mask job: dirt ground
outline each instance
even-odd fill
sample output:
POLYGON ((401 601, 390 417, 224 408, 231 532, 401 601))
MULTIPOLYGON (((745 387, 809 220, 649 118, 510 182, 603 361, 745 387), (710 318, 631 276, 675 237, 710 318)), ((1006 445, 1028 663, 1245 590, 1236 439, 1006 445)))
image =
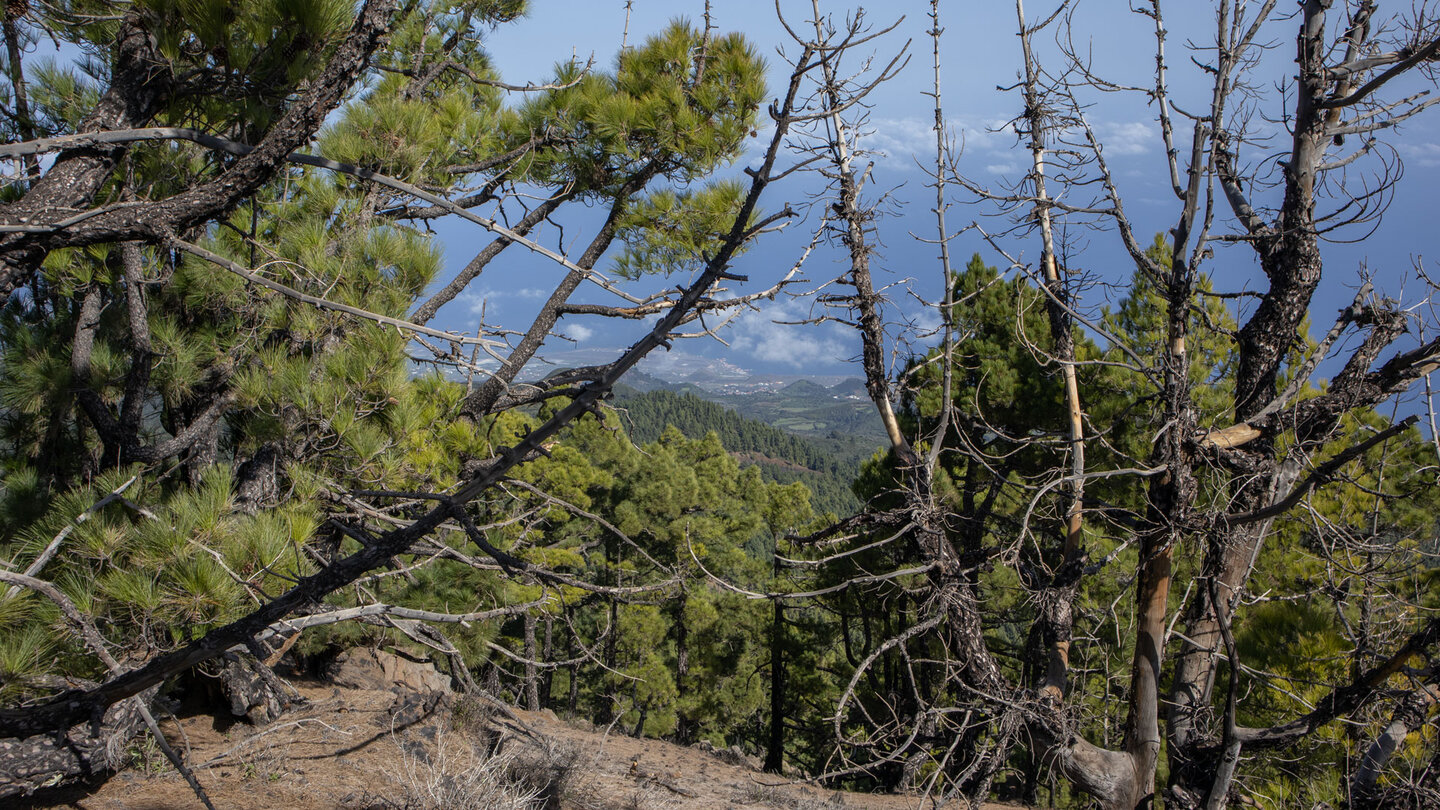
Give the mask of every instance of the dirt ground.
MULTIPOLYGON (((559 785, 560 806, 569 810, 664 810, 670 808, 781 808, 785 810, 922 810, 936 805, 921 798, 836 792, 764 774, 732 754, 633 738, 560 721, 553 714, 490 708, 476 701, 377 690, 343 689, 320 683, 296 684, 306 703, 261 728, 198 714, 164 723, 167 737, 182 752, 218 809, 279 808, 286 810, 460 810, 465 807, 497 807, 465 793, 468 777, 477 775, 485 759, 483 740, 497 742, 502 761, 493 764, 536 784, 559 785)), ((69 808, 73 810, 192 810, 203 806, 148 739, 135 743, 135 766, 100 783, 22 806, 69 808)), ((987 805, 988 810, 1007 810, 1003 805, 987 805)))

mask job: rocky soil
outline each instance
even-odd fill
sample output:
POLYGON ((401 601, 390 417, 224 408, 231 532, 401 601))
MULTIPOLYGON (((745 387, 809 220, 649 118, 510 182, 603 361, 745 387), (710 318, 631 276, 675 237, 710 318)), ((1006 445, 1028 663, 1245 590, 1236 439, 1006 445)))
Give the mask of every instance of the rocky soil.
MULTIPOLYGON (((297 704, 273 721, 259 726, 228 716, 180 712, 162 724, 169 740, 182 753, 217 808, 283 808, 287 810, 460 810, 473 807, 508 808, 493 786, 498 783, 548 796, 548 806, 578 810, 660 810, 664 808, 778 808, 800 810, 929 808, 936 804, 922 798, 837 792, 761 773, 757 762, 734 753, 632 738, 584 723, 564 722, 549 712, 525 712, 450 693, 433 671, 384 654, 362 651, 329 672, 327 679, 294 682, 297 704)), ((203 806, 152 743, 141 737, 130 752, 134 766, 96 784, 31 799, 21 807, 60 807, 78 810, 190 810, 203 806)))

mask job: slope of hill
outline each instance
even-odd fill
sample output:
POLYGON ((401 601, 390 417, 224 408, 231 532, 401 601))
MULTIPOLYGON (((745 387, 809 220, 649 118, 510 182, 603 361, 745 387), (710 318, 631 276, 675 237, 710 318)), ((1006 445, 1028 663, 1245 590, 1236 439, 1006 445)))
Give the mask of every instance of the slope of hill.
MULTIPOLYGON (((698 438, 714 431, 723 445, 744 463, 757 465, 767 479, 784 483, 802 481, 812 490, 812 506, 818 511, 844 515, 858 511, 860 505, 848 487, 858 471, 860 456, 853 451, 841 455, 825 443, 788 433, 690 393, 656 389, 643 393, 622 387, 617 390, 616 405, 625 412, 622 419, 635 442, 644 443, 656 440, 667 426, 674 426, 687 436, 698 438)), ((841 442, 838 437, 829 444, 835 445, 841 442)), ((827 390, 807 383, 822 392, 827 390)))
MULTIPOLYGON (((263 729, 202 713, 164 720, 164 732, 186 753, 191 767, 217 807, 301 810, 451 810, 484 807, 555 807, 561 810, 721 810, 738 806, 782 810, 910 810, 928 801, 915 795, 881 795, 838 791, 759 771, 755 760, 740 753, 631 737, 581 721, 563 721, 549 711, 527 712, 473 698, 302 681, 294 685, 304 704, 263 729), (528 792, 538 794, 542 801, 518 802, 512 797, 528 792)), ((191 810, 201 805, 182 778, 139 738, 131 768, 86 786, 51 791, 14 802, 15 810, 191 810)), ((1006 806, 986 803, 985 810, 1006 810, 1006 806)))

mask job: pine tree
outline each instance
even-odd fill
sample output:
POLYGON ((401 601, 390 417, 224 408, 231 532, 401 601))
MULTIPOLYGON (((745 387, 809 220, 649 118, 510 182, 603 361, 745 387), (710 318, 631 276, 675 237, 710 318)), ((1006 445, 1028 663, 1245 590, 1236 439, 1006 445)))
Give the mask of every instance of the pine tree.
MULTIPOLYGON (((7 20, 6 38, 21 45, 43 24, 90 55, 93 70, 32 70, 24 84, 26 116, 4 118, 5 140, 31 142, 21 161, 58 149, 54 163, 5 189, 0 214, 32 225, 0 236, 0 560, 55 582, 133 666, 245 624, 289 598, 306 602, 304 651, 362 637, 406 644, 407 623, 378 614, 368 625, 330 624, 346 607, 412 604, 443 618, 497 611, 448 633, 449 663, 457 679, 511 643, 504 615, 518 616, 524 655, 536 658, 535 628, 576 607, 593 573, 583 543, 594 535, 576 514, 614 472, 563 447, 469 507, 466 519, 495 527, 468 533, 451 521, 428 539, 407 538, 399 554, 363 563, 379 536, 401 535, 432 501, 385 493, 452 492, 500 451, 523 443, 539 423, 499 397, 555 326, 570 291, 608 255, 638 276, 686 270, 687 250, 734 252, 745 238, 725 238, 755 194, 706 176, 739 153, 764 93, 762 63, 739 35, 715 36, 680 22, 622 53, 609 72, 562 64, 555 82, 512 104, 483 47, 495 26, 521 13, 524 3, 505 0, 408 4, 256 1, 247 5, 140 2, 120 15, 7 20), (493 334, 451 337, 424 324, 492 261, 566 206, 606 208, 609 220, 502 368, 472 390, 433 378, 412 379, 410 354, 426 345, 452 365, 493 334), (428 220, 497 205, 516 212, 459 279, 425 300, 442 261, 428 220), (324 582, 384 566, 398 570, 361 579, 342 595, 324 582), (92 215, 49 227, 48 211, 94 204, 92 215), (103 149, 63 138, 120 129, 103 149), (507 578, 514 565, 545 567, 553 578, 507 578), (508 487, 533 482, 545 488, 517 500, 508 487), (473 564, 474 545, 506 570, 473 564)), ((3 598, 0 649, 7 705, 46 698, 56 675, 101 679, 107 675, 36 593, 14 589, 3 598)), ((633 700, 640 728, 666 729, 676 701, 659 676, 633 700)), ((712 530, 749 541, 754 522, 736 509, 712 530)), ((635 666, 673 674, 673 662, 645 643, 635 666)), ((625 614, 626 644, 641 643, 647 621, 638 606, 625 614)), ((680 559, 673 530, 665 534, 670 564, 680 559)), ((758 477, 736 477, 758 493, 758 477)), ((26 66, 6 63, 13 80, 26 66)))

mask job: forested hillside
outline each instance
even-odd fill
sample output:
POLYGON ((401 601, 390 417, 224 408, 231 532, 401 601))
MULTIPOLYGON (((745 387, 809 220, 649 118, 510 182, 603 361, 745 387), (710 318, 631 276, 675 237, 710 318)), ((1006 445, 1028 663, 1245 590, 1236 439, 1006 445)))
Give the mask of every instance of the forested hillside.
MULTIPOLYGON (((802 438, 740 415, 734 411, 690 393, 655 390, 643 393, 621 386, 617 388, 616 403, 621 412, 621 422, 638 445, 658 439, 667 427, 673 426, 690 438, 701 438, 714 431, 723 446, 743 462, 755 464, 768 480, 786 483, 800 481, 812 491, 812 504, 819 514, 845 515, 854 513, 861 506, 849 487, 859 471, 859 459, 841 457, 815 440, 802 438)), ((824 389, 820 389, 822 396, 828 396, 824 389)))

